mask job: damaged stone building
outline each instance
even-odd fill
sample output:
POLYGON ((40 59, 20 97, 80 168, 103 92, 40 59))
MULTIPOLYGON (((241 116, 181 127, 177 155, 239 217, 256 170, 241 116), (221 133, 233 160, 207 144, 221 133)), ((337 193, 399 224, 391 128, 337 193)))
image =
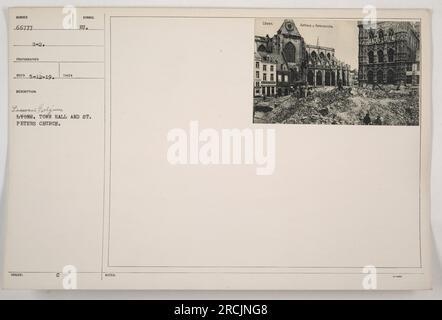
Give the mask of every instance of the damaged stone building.
POLYGON ((416 85, 419 83, 420 69, 419 61, 420 35, 420 27, 419 23, 405 22, 382 21, 384 22, 377 22, 376 26, 368 26, 361 22, 358 23, 359 33, 359 69, 358 81, 360 85, 375 84, 390 84, 394 85, 405 84, 416 85))
POLYGON ((276 94, 280 96, 289 94, 294 91, 296 87, 300 85, 319 86, 337 86, 340 84, 344 86, 349 85, 350 70, 350 66, 338 60, 335 56, 335 49, 333 48, 316 45, 310 45, 305 42, 292 19, 285 19, 276 34, 272 36, 255 36, 255 55, 254 94, 269 96, 276 94), (268 70, 274 70, 276 74, 272 77, 268 70))

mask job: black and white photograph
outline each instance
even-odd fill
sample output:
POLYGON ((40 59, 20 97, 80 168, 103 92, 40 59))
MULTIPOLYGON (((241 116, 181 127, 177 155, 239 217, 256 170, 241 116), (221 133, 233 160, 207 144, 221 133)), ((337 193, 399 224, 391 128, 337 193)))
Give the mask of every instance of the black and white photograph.
POLYGON ((275 124, 375 125, 398 126, 419 126, 420 84, 420 21, 380 21, 370 22, 354 20, 301 20, 289 18, 256 18, 255 23, 254 84, 253 123, 275 124))

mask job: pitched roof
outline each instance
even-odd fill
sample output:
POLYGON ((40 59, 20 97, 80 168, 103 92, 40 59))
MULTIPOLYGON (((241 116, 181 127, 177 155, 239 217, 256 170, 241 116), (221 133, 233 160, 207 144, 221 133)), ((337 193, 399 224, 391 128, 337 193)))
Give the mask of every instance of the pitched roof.
POLYGON ((264 61, 270 62, 278 64, 285 64, 285 61, 281 54, 275 53, 259 52, 258 54, 262 57, 264 61))
POLYGON ((279 27, 278 33, 299 37, 301 37, 301 35, 298 30, 296 26, 296 25, 292 19, 285 19, 283 23, 280 28, 279 27))

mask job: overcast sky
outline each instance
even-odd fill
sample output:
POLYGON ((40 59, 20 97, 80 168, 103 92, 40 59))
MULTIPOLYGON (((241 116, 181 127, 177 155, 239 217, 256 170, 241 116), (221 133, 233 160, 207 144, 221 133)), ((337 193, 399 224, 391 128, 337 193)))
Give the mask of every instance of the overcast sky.
MULTIPOLYGON (((352 69, 357 69, 358 65, 358 33, 357 20, 301 20, 293 19, 300 33, 307 44, 316 45, 319 37, 319 45, 335 48, 335 56, 340 60, 350 65, 352 69)), ((255 34, 262 36, 269 34, 270 37, 274 35, 283 23, 284 18, 258 18, 255 23, 255 34)))

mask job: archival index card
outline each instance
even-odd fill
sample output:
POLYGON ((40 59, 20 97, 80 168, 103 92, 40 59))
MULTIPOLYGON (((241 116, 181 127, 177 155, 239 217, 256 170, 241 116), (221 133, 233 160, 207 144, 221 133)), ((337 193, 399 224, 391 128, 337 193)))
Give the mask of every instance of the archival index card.
POLYGON ((4 284, 8 288, 59 289, 248 289, 260 290, 333 289, 351 290, 430 289, 429 163, 431 90, 430 15, 424 10, 381 10, 368 22, 362 10, 94 8, 58 8, 10 8, 9 14, 9 149, 6 203, 7 229, 4 284))

